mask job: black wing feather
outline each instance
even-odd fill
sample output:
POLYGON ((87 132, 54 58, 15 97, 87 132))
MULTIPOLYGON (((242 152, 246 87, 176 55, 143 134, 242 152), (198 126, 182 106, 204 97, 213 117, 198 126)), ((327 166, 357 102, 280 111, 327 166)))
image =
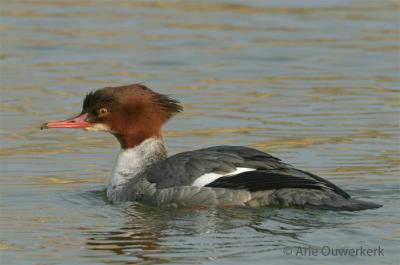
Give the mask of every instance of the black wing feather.
POLYGON ((322 178, 308 172, 296 169, 277 158, 258 150, 249 147, 233 146, 216 146, 208 148, 187 152, 177 154, 157 163, 144 172, 145 177, 149 182, 155 183, 158 189, 180 186, 190 186, 199 177, 207 173, 216 172, 229 174, 239 167, 252 168, 257 169, 254 171, 250 171, 231 176, 222 177, 207 185, 209 187, 215 187, 237 189, 245 189, 253 191, 288 188, 300 188, 321 189, 330 190, 346 198, 350 197, 347 193, 332 183, 322 178))
POLYGON ((252 192, 267 190, 279 189, 286 188, 298 188, 321 189, 321 190, 325 188, 318 182, 312 179, 308 179, 287 175, 271 173, 263 170, 258 170, 254 171, 245 172, 232 176, 228 176, 222 177, 205 186, 208 187, 220 188, 241 189, 246 189, 252 192))

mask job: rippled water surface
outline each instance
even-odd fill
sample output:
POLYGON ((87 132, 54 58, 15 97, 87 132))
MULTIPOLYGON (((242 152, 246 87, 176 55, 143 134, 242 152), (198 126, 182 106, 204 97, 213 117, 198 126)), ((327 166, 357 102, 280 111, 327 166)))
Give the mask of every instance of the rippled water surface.
POLYGON ((336 1, 139 1, 2 1, 0 10, 1 18, 1 152, 1 264, 150 264, 154 263, 207 264, 348 264, 399 264, 399 126, 399 14, 400 6, 397 1, 340 0, 336 1), (355 197, 384 204, 381 209, 357 212, 310 211, 290 209, 211 209, 207 210, 159 209, 134 204, 112 205, 105 199, 104 188, 118 149, 116 141, 107 134, 67 130, 39 131, 42 121, 64 118, 79 113, 82 99, 86 92, 99 87, 127 84, 143 81, 154 90, 173 95, 184 103, 185 111, 165 127, 165 138, 170 154, 216 144, 238 144, 252 146, 271 153, 300 168, 319 174, 338 184, 355 197), (297 247, 321 248, 322 246, 349 248, 384 248, 384 257, 341 257, 329 255, 297 256, 283 251, 297 247))

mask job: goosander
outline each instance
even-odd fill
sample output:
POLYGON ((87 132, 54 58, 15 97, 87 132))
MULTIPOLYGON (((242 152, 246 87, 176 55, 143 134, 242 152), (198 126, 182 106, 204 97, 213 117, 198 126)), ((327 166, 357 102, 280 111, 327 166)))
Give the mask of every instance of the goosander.
POLYGON ((105 131, 114 135, 120 143, 121 150, 114 165, 107 189, 107 197, 113 202, 135 201, 160 207, 205 206, 240 206, 259 207, 264 206, 306 208, 354 211, 382 207, 379 204, 353 199, 343 190, 329 181, 311 173, 297 169, 273 156, 252 148, 240 146, 215 146, 181 153, 168 157, 161 133, 162 126, 175 114, 184 110, 179 102, 171 97, 156 92, 141 84, 135 84, 126 86, 102 88, 86 94, 81 113, 77 116, 67 120, 44 123, 40 129, 55 128, 80 128, 90 131, 105 131))

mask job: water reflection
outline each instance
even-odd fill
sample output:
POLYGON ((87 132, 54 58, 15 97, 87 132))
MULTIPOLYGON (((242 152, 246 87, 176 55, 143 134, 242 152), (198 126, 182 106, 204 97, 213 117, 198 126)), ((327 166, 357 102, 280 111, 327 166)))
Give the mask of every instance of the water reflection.
MULTIPOLYGON (((93 250, 110 251, 117 255, 131 256, 136 258, 141 261, 146 261, 159 262, 164 261, 167 259, 151 255, 151 252, 159 252, 163 249, 160 244, 162 231, 165 229, 162 224, 156 219, 149 215, 150 211, 142 207, 134 207, 137 208, 142 208, 134 211, 130 211, 126 213, 126 221, 119 229, 111 231, 94 231, 83 233, 87 237, 86 242, 87 248, 93 250)), ((126 264, 137 264, 137 262, 126 261, 126 264)))
POLYGON ((136 204, 129 204, 120 209, 123 213, 121 225, 109 230, 93 230, 84 232, 87 248, 94 251, 110 251, 118 256, 127 258, 123 264, 154 263, 174 261, 218 259, 227 254, 232 255, 240 252, 257 253, 263 253, 280 249, 286 246, 301 245, 307 245, 306 241, 302 238, 305 234, 310 233, 316 229, 329 229, 346 225, 346 221, 339 217, 334 219, 335 214, 322 211, 307 211, 292 209, 262 209, 228 208, 188 209, 162 209, 136 204))

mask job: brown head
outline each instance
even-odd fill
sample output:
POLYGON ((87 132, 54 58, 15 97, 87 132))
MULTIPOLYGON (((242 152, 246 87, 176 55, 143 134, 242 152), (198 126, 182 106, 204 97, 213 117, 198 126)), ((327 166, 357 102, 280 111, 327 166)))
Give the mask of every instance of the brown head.
POLYGON ((42 125, 42 129, 49 128, 82 128, 89 131, 107 131, 113 134, 119 141, 123 149, 131 148, 139 144, 146 139, 152 137, 161 137, 161 129, 164 124, 171 116, 183 110, 179 102, 165 95, 157 93, 143 85, 139 84, 117 87, 106 87, 87 94, 84 100, 81 114, 73 118, 62 121, 49 122, 42 125))

